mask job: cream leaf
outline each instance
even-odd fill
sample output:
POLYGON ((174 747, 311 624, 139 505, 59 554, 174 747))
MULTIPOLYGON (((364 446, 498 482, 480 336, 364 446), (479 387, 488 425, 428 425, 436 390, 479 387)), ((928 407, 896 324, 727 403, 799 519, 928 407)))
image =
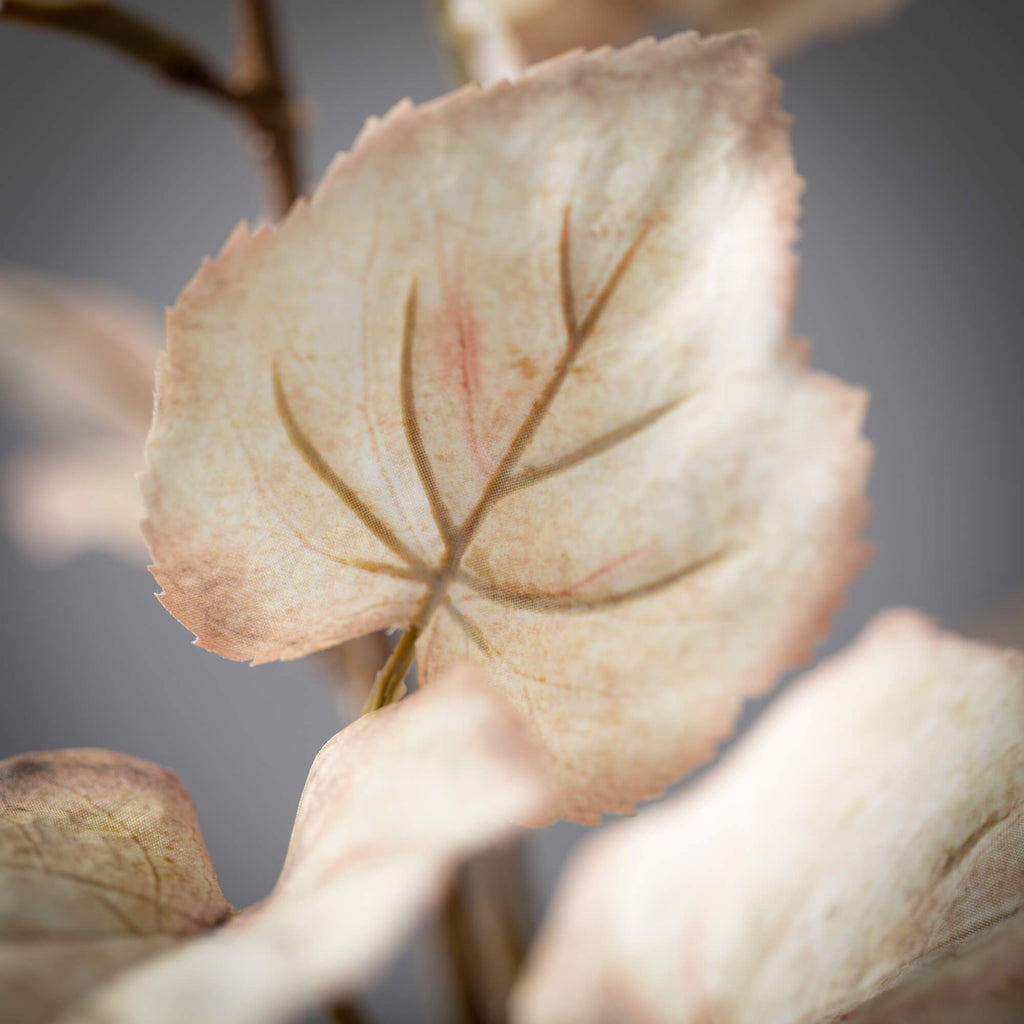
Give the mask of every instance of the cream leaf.
POLYGON ((456 84, 472 81, 486 84, 506 78, 515 79, 521 74, 525 66, 525 57, 500 6, 491 0, 433 0, 431 5, 435 32, 448 59, 450 73, 456 84))
POLYGON ((721 33, 747 29, 758 29, 773 58, 785 56, 819 39, 860 29, 884 20, 905 5, 908 0, 476 0, 490 6, 492 15, 500 13, 513 40, 518 42, 526 60, 533 62, 578 46, 593 47, 605 44, 620 45, 655 28, 666 19, 681 22, 707 33, 721 33))
POLYGON ((919 615, 897 611, 883 616, 850 651, 815 671, 782 697, 732 755, 693 789, 634 822, 617 826, 584 847, 569 871, 515 1000, 517 1020, 534 1024, 623 1020, 800 1024, 839 1019, 872 1021, 1008 1021, 1017 1017, 973 1015, 973 997, 1005 1012, 1010 998, 1020 1011, 1020 915, 1024 906, 1024 656, 941 633, 919 615), (961 1016, 913 1017, 914 996, 938 981, 957 997, 961 1016), (856 1007, 891 990, 900 994, 882 1006, 900 1012, 858 1015, 856 1007))
POLYGON ((160 368, 157 412, 148 444, 147 533, 164 604, 214 652, 256 662, 296 657, 382 627, 407 627, 425 685, 461 658, 484 665, 492 682, 530 718, 561 792, 557 813, 582 821, 629 808, 710 754, 744 697, 770 687, 785 666, 806 657, 866 551, 858 539, 869 450, 859 434, 864 395, 805 368, 805 347, 790 338, 798 190, 778 88, 754 35, 699 42, 694 36, 544 64, 513 84, 464 89, 417 110, 407 103, 367 126, 352 154, 338 159, 310 205, 300 203, 278 227, 239 228, 218 258, 202 267, 169 316, 169 351, 160 368))
POLYGON ((1024 912, 1019 911, 1005 921, 999 921, 942 949, 912 967, 897 985, 840 1019, 846 1024, 1015 1024, 1024 1019, 1024 912))
POLYGON ((5 398, 26 420, 29 427, 47 438, 43 446, 15 457, 7 471, 5 503, 11 532, 29 553, 43 561, 56 561, 88 548, 104 548, 137 562, 146 555, 138 524, 143 512, 135 476, 142 466, 144 438, 149 425, 153 401, 153 375, 162 337, 158 318, 133 299, 97 286, 66 282, 10 266, 0 265, 0 380, 5 398))
POLYGON ((112 974, 187 937, 215 926, 229 916, 230 908, 221 893, 198 828, 192 804, 176 776, 168 770, 123 754, 87 749, 22 755, 0 762, 0 992, 0 1023, 25 1024, 48 1020, 65 1005, 112 974))
POLYGON ((6 502, 11 533, 21 546, 40 562, 55 562, 88 549, 110 551, 141 565, 146 553, 139 526, 144 510, 135 478, 142 464, 142 439, 132 443, 114 435, 16 455, 8 464, 6 478, 7 489, 6 502))
POLYGON ((80 1024, 179 1024, 278 1024, 321 1001, 346 997, 370 982, 428 906, 438 900, 461 859, 513 836, 517 823, 546 815, 547 791, 538 754, 514 711, 467 670, 455 670, 427 691, 359 719, 333 738, 318 755, 304 788, 283 873, 271 895, 214 933, 117 978, 63 1020, 80 1024))
POLYGON ((153 372, 162 340, 159 318, 134 300, 100 287, 63 281, 0 263, 0 377, 11 402, 24 406, 46 428, 69 423, 116 429, 141 442, 149 425, 152 408, 153 372))

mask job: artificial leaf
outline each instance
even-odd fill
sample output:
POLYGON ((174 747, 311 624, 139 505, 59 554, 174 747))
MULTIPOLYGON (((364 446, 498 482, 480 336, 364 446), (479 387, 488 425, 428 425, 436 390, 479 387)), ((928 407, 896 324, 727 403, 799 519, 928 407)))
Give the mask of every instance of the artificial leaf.
POLYGON ((60 559, 87 548, 103 548, 137 561, 146 554, 139 527, 142 511, 135 475, 141 467, 143 446, 151 415, 154 367, 162 339, 158 319, 132 300, 100 288, 71 284, 9 267, 0 268, 0 382, 13 405, 27 414, 28 426, 48 437, 44 447, 20 453, 8 469, 6 503, 11 533, 31 554, 46 562, 60 559))
POLYGON ((849 652, 811 674, 783 696, 733 754, 693 789, 637 820, 612 829, 583 849, 570 871, 516 1001, 516 1019, 531 1024, 636 1020, 650 1021, 806 1024, 835 1018, 893 986, 909 968, 1020 912, 1024 904, 1024 656, 941 633, 915 612, 893 612, 881 618, 849 652))
POLYGON ((168 770, 123 754, 87 749, 20 755, 0 764, 0 1023, 25 1024, 48 1020, 67 1003, 118 970, 163 950, 180 939, 220 924, 231 910, 221 893, 198 828, 192 804, 176 776, 168 770))
POLYGON ((527 60, 535 61, 578 46, 592 47, 604 44, 622 44, 657 27, 660 21, 680 21, 707 33, 721 33, 753 28, 759 30, 772 57, 784 56, 818 39, 858 29, 885 19, 905 4, 908 0, 481 0, 503 15, 509 30, 515 35, 527 60))
POLYGON ((844 1024, 1003 1024, 1018 1024, 1024 1017, 1024 912, 1019 911, 1007 920, 998 922, 946 948, 912 967, 896 986, 841 1018, 844 1024))
POLYGON ((339 159, 309 205, 302 203, 277 227, 239 228, 218 258, 202 267, 169 316, 169 350, 159 372, 157 412, 148 444, 146 532, 165 604, 209 650, 257 662, 302 655, 383 626, 407 627, 400 654, 416 653, 424 685, 460 658, 475 661, 531 721, 559 787, 558 814, 582 820, 630 807, 709 754, 745 696, 768 688, 784 666, 807 656, 865 551, 858 539, 868 448, 859 435, 863 394, 805 368, 806 348, 789 336, 796 270, 791 249, 799 188, 777 91, 756 36, 747 34, 701 42, 694 36, 550 62, 511 84, 465 89, 417 110, 407 103, 366 128, 351 155, 339 159))
POLYGON ((776 57, 786 55, 821 38, 849 32, 884 21, 906 4, 909 0, 658 0, 661 12, 686 19, 704 32, 727 32, 747 28, 757 28, 769 50, 776 57))
POLYGON ((139 304, 123 296, 97 287, 67 283, 9 266, 0 266, 0 379, 10 400, 27 408, 48 429, 61 424, 115 428, 141 442, 149 425, 152 407, 153 373, 162 338, 159 320, 139 304))
POLYGON ((338 999, 369 983, 428 905, 438 899, 461 858, 511 836, 516 822, 545 815, 547 792, 537 754, 515 712, 467 671, 456 670, 425 692, 355 721, 326 745, 317 758, 304 789, 284 869, 274 892, 212 935, 120 977, 65 1019, 76 1024, 179 1024, 271 1024, 294 1019, 295 1014, 321 1000, 338 999))
POLYGON ((57 446, 16 455, 8 464, 6 502, 11 533, 24 549, 41 562, 57 561, 89 549, 108 551, 140 564, 146 550, 139 527, 144 510, 135 477, 142 464, 142 438, 127 444, 122 437, 112 436, 57 446))
POLYGON ((470 80, 485 84, 500 80, 518 78, 525 66, 525 58, 502 9, 491 0, 434 0, 432 6, 435 32, 448 59, 450 75, 458 85, 470 80))

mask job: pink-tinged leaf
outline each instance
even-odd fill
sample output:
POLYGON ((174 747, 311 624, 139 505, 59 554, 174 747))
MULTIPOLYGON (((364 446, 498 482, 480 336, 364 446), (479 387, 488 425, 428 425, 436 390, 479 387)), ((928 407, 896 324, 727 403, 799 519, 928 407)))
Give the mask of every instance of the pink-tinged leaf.
POLYGON ((796 271, 792 250, 799 188, 775 81, 753 34, 700 42, 694 36, 544 64, 511 85, 464 89, 417 110, 407 103, 367 127, 351 155, 339 158, 310 204, 300 204, 278 227, 236 231, 217 260, 204 264, 172 312, 148 457, 146 530, 165 604, 209 650, 257 662, 300 656, 384 626, 411 628, 425 686, 458 660, 471 659, 529 717, 560 791, 557 814, 582 820, 629 808, 710 754, 745 697, 771 687, 782 669, 806 657, 866 552, 858 538, 869 449, 859 434, 864 395, 805 367, 806 348, 789 335, 796 271))
MULTIPOLYGON (((805 1024, 834 1019, 899 984, 914 967, 951 954, 972 936, 987 935, 1013 962, 1017 1013, 1021 1011, 1019 928, 1009 946, 992 930, 1024 908, 1024 656, 943 634, 916 613, 894 612, 882 617, 850 651, 812 673, 778 701, 735 752, 692 790, 589 843, 573 863, 515 1001, 517 1021, 539 1024, 627 1021, 752 1024, 805 1024)), ((969 986, 962 985, 958 1021, 973 1021, 969 986)), ((928 1020, 895 1015, 888 1022, 928 1020)))
POLYGON ((152 409, 153 374, 162 339, 159 320, 137 302, 104 289, 59 281, 9 266, 0 266, 0 384, 8 400, 27 409, 47 429, 67 423, 114 428, 140 441, 148 428, 152 409))
POLYGON ((225 920, 231 910, 221 893, 198 828, 192 804, 176 776, 168 770, 126 755, 97 750, 69 750, 22 755, 0 762, 0 1023, 25 1024, 50 1020, 62 1008, 113 973, 225 920))
POLYGON ((5 502, 11 532, 30 554, 44 561, 59 560, 89 548, 102 548, 138 562, 146 555, 139 527, 142 508, 135 477, 143 462, 143 445, 153 402, 153 374, 162 337, 158 319, 129 298, 94 287, 70 284, 0 265, 0 389, 12 406, 27 415, 29 427, 46 437, 42 448, 19 455, 7 470, 5 502))
POLYGON ((844 34, 884 22, 907 4, 909 0, 658 0, 663 13, 684 18, 705 32, 726 32, 755 27, 761 34, 770 52, 776 57, 783 56, 826 37, 844 34))
POLYGON ((329 741, 315 761, 303 793, 284 869, 273 894, 213 934, 118 978, 64 1020, 69 1024, 180 1024, 278 1024, 323 1001, 342 998, 367 984, 393 954, 414 923, 441 895, 459 860, 512 836, 517 823, 546 814, 547 793, 537 754, 513 710, 467 671, 455 671, 427 691, 358 720, 329 741))
POLYGON ((109 551, 142 565, 146 551, 139 525, 144 509, 135 477, 142 465, 142 441, 126 442, 124 438, 113 436, 17 455, 7 467, 7 509, 11 533, 24 549, 41 562, 55 562, 89 549, 109 551))
POLYGON ((504 19, 507 34, 517 43, 526 60, 533 62, 579 46, 590 48, 606 44, 621 45, 670 20, 709 33, 720 33, 751 29, 758 29, 772 57, 781 57, 828 36, 848 33, 883 21, 905 5, 909 0, 478 0, 504 19))

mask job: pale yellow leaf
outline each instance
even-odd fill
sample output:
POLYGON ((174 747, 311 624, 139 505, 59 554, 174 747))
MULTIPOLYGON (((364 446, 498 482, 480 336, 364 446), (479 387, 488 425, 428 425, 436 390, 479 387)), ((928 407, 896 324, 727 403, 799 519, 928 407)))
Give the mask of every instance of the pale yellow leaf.
POLYGON ((666 21, 681 23, 710 34, 757 28, 773 57, 785 56, 802 47, 826 37, 856 30, 883 21, 905 5, 909 0, 477 0, 503 15, 507 28, 518 41, 527 60, 536 61, 578 46, 590 48, 605 44, 619 45, 650 31, 666 21))
POLYGON ((546 813, 547 792, 536 753, 515 713, 468 671, 454 671, 427 691, 358 720, 329 741, 315 761, 303 793, 284 869, 274 893, 214 934, 120 977, 65 1020, 112 1024, 276 1024, 321 1001, 339 999, 366 985, 394 953, 411 926, 440 895, 460 859, 512 836, 517 821, 531 821, 546 813))
POLYGON ((407 103, 367 127, 351 155, 339 158, 310 205, 300 204, 280 226, 237 230, 219 257, 203 266, 172 312, 148 457, 146 530, 165 604, 209 649, 256 662, 299 656, 387 625, 412 628, 424 685, 461 658, 475 661, 530 720, 560 787, 559 815, 585 820, 629 807, 710 754, 744 697, 770 687, 784 667, 806 657, 865 552, 858 539, 869 450, 859 434, 864 394, 805 367, 806 348, 789 335, 796 271, 792 251, 799 188, 775 81, 754 35, 702 41, 693 36, 542 65, 513 84, 464 89, 417 110, 407 103))
POLYGON ((0 1023, 23 1024, 49 1020, 63 1007, 108 976, 187 937, 215 926, 229 916, 230 908, 220 892, 189 799, 176 776, 168 770, 126 755, 97 750, 67 750, 23 755, 0 762, 0 1023))
POLYGON ((850 651, 796 684, 712 774, 692 790, 632 822, 617 826, 584 848, 570 871, 516 1000, 517 1020, 524 1023, 629 1021, 752 1024, 811 1024, 849 1011, 899 982, 910 968, 1020 911, 1024 903, 1024 656, 940 633, 917 613, 895 612, 882 617, 850 651))

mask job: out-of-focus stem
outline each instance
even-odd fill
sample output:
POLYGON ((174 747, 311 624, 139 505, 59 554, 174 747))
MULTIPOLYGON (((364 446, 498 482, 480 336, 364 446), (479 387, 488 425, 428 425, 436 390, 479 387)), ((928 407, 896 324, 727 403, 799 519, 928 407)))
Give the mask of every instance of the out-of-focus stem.
POLYGON ((255 129, 264 134, 269 143, 268 152, 264 162, 268 174, 267 190, 279 214, 287 211, 301 193, 301 174, 298 157, 294 107, 270 0, 239 0, 240 34, 236 59, 235 90, 244 100, 245 108, 255 129))
POLYGON ((461 1024, 506 1024, 508 995, 524 960, 527 943, 528 919, 522 843, 514 843, 503 848, 482 854, 464 866, 453 883, 442 907, 440 922, 447 960, 454 1019, 461 1024))
POLYGON ((252 37, 254 75, 250 81, 233 82, 186 41, 140 17, 103 0, 74 0, 60 4, 35 0, 0 0, 0 20, 59 30, 91 38, 144 65, 177 86, 196 91, 230 107, 269 140, 267 192, 276 214, 285 212, 302 191, 293 110, 271 15, 269 0, 249 0, 244 5, 243 34, 252 37))

